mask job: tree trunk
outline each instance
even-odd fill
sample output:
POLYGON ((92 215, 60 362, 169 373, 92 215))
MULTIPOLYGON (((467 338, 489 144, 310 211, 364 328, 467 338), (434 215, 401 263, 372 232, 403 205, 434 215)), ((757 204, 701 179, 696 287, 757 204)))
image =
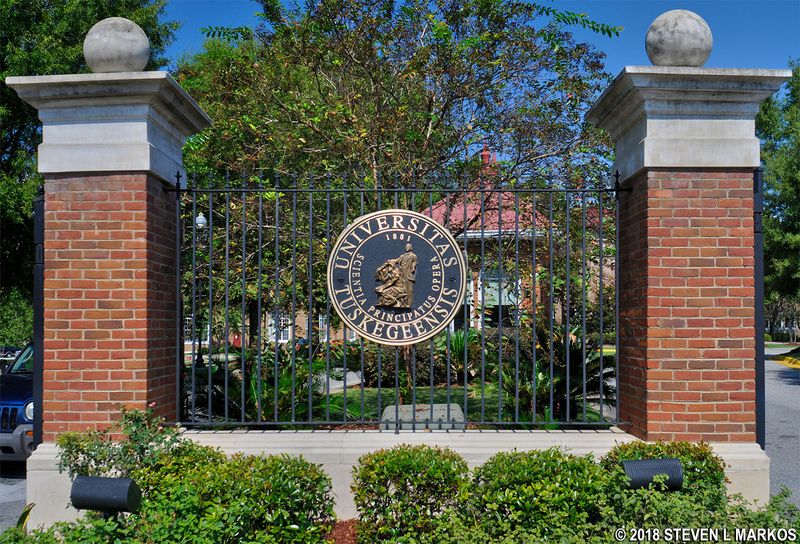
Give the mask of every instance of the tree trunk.
POLYGON ((253 348, 257 346, 259 317, 258 312, 258 306, 257 301, 251 299, 248 303, 247 314, 248 312, 248 347, 253 348))

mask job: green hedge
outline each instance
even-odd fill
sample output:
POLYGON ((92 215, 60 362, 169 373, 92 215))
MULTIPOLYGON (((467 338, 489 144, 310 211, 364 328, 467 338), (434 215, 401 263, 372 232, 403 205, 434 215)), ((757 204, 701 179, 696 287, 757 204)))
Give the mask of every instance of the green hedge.
POLYGON ((333 524, 333 502, 330 479, 319 467, 299 457, 238 455, 228 458, 221 451, 180 438, 175 429, 168 428, 150 411, 124 410, 119 428, 122 434, 121 440, 111 440, 108 432, 71 433, 60 436, 61 466, 72 474, 89 474, 103 476, 130 476, 142 489, 142 503, 139 512, 105 520, 91 512, 76 523, 59 524, 47 531, 35 531, 27 536, 13 530, 0 535, 0 544, 61 542, 68 543, 120 542, 149 544, 179 542, 186 543, 282 543, 293 544, 322 543, 333 524))
POLYGON ((297 457, 236 455, 231 458, 220 457, 218 450, 192 445, 161 458, 157 466, 132 473, 134 480, 142 483, 146 498, 141 511, 123 534, 128 537, 147 538, 147 542, 169 542, 176 534, 190 542, 243 542, 247 541, 296 543, 321 542, 330 528, 333 517, 330 478, 317 466, 297 457))
POLYGON ((483 465, 475 469, 470 492, 468 512, 479 526, 489 535, 498 536, 507 531, 509 527, 527 530, 540 539, 548 538, 561 527, 573 527, 577 529, 594 524, 600 520, 606 482, 606 473, 590 456, 576 457, 554 448, 542 451, 512 452, 502 452, 493 456, 483 465))
POLYGON ((648 443, 636 441, 617 445, 600 459, 600 465, 608 471, 607 498, 609 508, 606 521, 619 527, 704 527, 725 526, 728 501, 726 490, 723 459, 714 454, 708 443, 664 442, 648 443), (662 486, 655 484, 648 489, 631 490, 621 464, 624 459, 679 458, 683 470, 684 480, 682 490, 670 493, 662 486))
POLYGON ((466 462, 454 451, 423 446, 400 445, 390 450, 381 450, 362 456, 354 472, 354 483, 352 487, 355 504, 359 512, 359 542, 370 543, 390 539, 394 541, 413 535, 423 534, 432 530, 437 520, 451 508, 458 505, 468 481, 468 468, 466 462))
POLYGON ((664 458, 678 458, 682 466, 684 477, 683 490, 691 492, 701 487, 710 487, 724 491, 724 486, 726 479, 724 472, 725 465, 722 458, 713 453, 711 446, 705 443, 673 442, 660 441, 653 443, 635 441, 617 445, 600 459, 600 465, 609 470, 617 468, 621 469, 621 461, 626 460, 664 458))
POLYGON ((680 442, 634 443, 617 445, 596 463, 591 456, 575 456, 556 450, 498 453, 474 471, 465 485, 464 461, 453 451, 422 447, 401 446, 363 457, 355 472, 354 492, 359 513, 359 541, 436 544, 515 544, 521 542, 575 542, 614 543, 616 529, 694 527, 727 528, 732 535, 735 528, 756 527, 795 530, 800 536, 800 513, 788 500, 788 492, 777 495, 766 505, 756 509, 739 496, 728 498, 725 489, 724 464, 708 445, 680 442), (632 490, 621 466, 621 460, 678 457, 684 469, 684 488, 677 492, 667 492, 661 476, 647 488, 632 490))

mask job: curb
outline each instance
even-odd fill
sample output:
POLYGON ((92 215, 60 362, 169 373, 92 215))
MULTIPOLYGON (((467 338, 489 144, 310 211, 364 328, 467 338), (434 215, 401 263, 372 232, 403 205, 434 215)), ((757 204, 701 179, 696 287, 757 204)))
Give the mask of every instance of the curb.
POLYGON ((785 355, 778 355, 780 356, 775 356, 772 360, 784 366, 795 369, 800 369, 800 359, 792 357, 785 355))

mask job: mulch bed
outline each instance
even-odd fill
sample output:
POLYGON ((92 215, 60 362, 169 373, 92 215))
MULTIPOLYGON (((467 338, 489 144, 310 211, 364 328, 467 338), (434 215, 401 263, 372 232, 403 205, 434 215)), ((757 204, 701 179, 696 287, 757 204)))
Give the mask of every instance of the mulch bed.
POLYGON ((356 544, 356 528, 357 520, 353 519, 336 522, 333 528, 326 538, 333 544, 356 544))

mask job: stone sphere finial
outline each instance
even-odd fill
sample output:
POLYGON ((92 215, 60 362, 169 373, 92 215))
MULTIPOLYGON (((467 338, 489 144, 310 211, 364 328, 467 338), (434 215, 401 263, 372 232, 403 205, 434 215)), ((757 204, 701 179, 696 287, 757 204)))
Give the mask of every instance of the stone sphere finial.
POLYGON ((699 67, 704 65, 712 51, 713 41, 711 30, 705 20, 696 13, 686 10, 671 10, 660 15, 651 23, 646 36, 646 52, 651 62, 657 66, 682 66, 699 67))
POLYGON ((85 59, 90 69, 96 73, 142 71, 147 65, 150 55, 150 46, 148 38, 142 29, 135 23, 127 19, 119 17, 110 17, 98 22, 90 29, 85 38, 83 48, 85 59))

